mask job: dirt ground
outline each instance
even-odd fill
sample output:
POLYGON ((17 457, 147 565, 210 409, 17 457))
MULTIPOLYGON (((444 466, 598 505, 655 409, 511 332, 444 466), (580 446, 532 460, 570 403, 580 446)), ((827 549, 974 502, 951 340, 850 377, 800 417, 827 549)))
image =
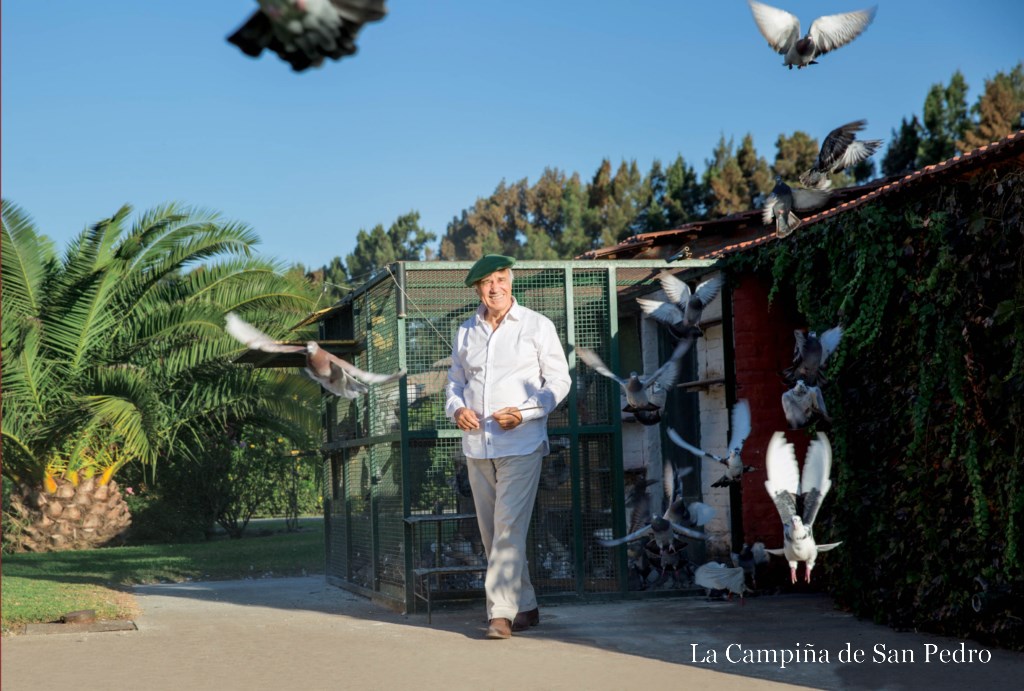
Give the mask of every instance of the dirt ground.
POLYGON ((892 631, 834 610, 826 596, 790 595, 748 598, 745 603, 676 598, 595 604, 563 604, 541 608, 541 625, 505 641, 485 640, 482 605, 435 610, 430 626, 424 613, 402 615, 325 582, 322 576, 144 586, 135 589, 140 609, 133 631, 30 633, 1 640, 0 683, 5 691, 142 689, 146 690, 319 689, 658 689, 682 684, 686 688, 719 689, 817 688, 830 689, 916 689, 1011 688, 1024 678, 1024 655, 948 638, 892 631))

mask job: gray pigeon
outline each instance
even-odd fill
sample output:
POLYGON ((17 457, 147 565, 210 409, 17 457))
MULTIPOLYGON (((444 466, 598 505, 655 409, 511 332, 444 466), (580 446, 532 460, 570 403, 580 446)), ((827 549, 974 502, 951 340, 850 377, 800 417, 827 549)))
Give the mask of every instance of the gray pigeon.
POLYGON ((322 349, 316 341, 308 341, 305 346, 281 344, 243 320, 230 311, 226 316, 226 331, 233 337, 251 349, 267 352, 290 353, 304 352, 306 356, 305 373, 329 392, 342 398, 353 399, 368 392, 370 385, 382 384, 396 380, 405 375, 405 369, 389 375, 366 372, 322 349))
POLYGON ((703 335, 699 324, 703 311, 717 295, 723 283, 722 275, 717 275, 699 284, 693 293, 689 286, 683 281, 667 271, 661 271, 658 276, 662 289, 668 298, 668 302, 641 298, 636 299, 646 317, 653 319, 667 326, 674 337, 681 339, 703 335))
MULTIPOLYGON (((627 404, 623 409, 624 412, 634 413, 640 411, 660 412, 661 406, 651 400, 655 384, 667 391, 676 381, 679 374, 681 359, 693 344, 693 339, 686 339, 679 342, 668 361, 651 374, 639 375, 635 372, 631 372, 628 378, 621 378, 609 370, 597 354, 587 348, 577 347, 576 351, 581 361, 596 372, 617 382, 626 396, 627 404)), ((644 424, 656 424, 660 419, 660 414, 657 419, 644 424)))
POLYGON ((807 34, 801 38, 801 29, 799 19, 790 13, 753 0, 749 0, 749 5, 758 28, 772 49, 785 57, 783 65, 791 69, 795 66, 799 69, 817 63, 816 58, 850 43, 865 30, 874 18, 877 7, 845 13, 819 17, 813 21, 807 34))
POLYGON ((831 355, 837 348, 841 340, 843 331, 841 326, 836 326, 824 332, 819 339, 815 331, 810 331, 805 335, 802 330, 794 330, 795 342, 793 364, 782 373, 788 384, 794 385, 796 381, 801 380, 811 386, 816 386, 821 381, 827 381, 824 370, 824 366, 831 355))
POLYGON ((815 162, 811 168, 800 176, 800 181, 805 187, 823 190, 829 189, 832 183, 829 176, 850 168, 867 159, 882 146, 883 140, 856 140, 856 133, 864 129, 867 123, 864 119, 848 123, 832 130, 824 141, 815 162))
POLYGON ((719 480, 712 484, 713 487, 726 487, 740 482, 743 474, 755 470, 753 466, 744 466, 741 459, 741 453, 743 445, 751 430, 751 422, 749 404, 745 399, 740 399, 733 407, 731 417, 731 433, 729 441, 729 457, 722 457, 711 453, 688 443, 672 427, 667 430, 668 437, 677 445, 700 457, 704 456, 717 461, 726 467, 725 473, 719 480))
POLYGON ((769 557, 762 542, 756 542, 752 545, 743 543, 740 553, 731 553, 731 558, 734 566, 742 569, 745 576, 749 576, 751 588, 757 590, 756 574, 758 565, 769 562, 769 557))
POLYGON ((825 190, 791 187, 784 182, 781 177, 777 177, 775 186, 765 202, 762 214, 762 221, 764 225, 770 225, 774 219, 776 230, 776 235, 780 238, 786 237, 802 224, 802 220, 794 214, 794 210, 811 210, 822 207, 829 199, 830 193, 825 190))
POLYGON ((671 503, 662 516, 656 517, 649 524, 622 537, 613 539, 598 539, 599 544, 606 547, 612 547, 635 541, 648 536, 652 537, 660 548, 664 550, 669 548, 676 534, 700 540, 706 539, 704 533, 681 524, 685 522, 698 526, 703 525, 713 517, 715 512, 714 508, 700 502, 693 502, 686 506, 681 498, 671 503))
POLYGON ((784 547, 775 549, 767 549, 767 553, 785 557, 789 563, 792 583, 797 583, 796 569, 799 562, 805 562, 805 582, 810 583, 811 573, 819 553, 833 549, 842 543, 816 544, 813 534, 813 524, 821 505, 831 486, 830 474, 832 455, 829 440, 821 431, 808 447, 802 474, 799 469, 792 444, 787 443, 784 432, 776 432, 770 441, 766 456, 767 479, 764 485, 775 504, 783 524, 784 547), (802 497, 803 507, 801 513, 797 512, 797 496, 802 497))
POLYGON ((251 57, 258 57, 264 49, 274 51, 297 72, 321 65, 326 58, 337 60, 357 52, 355 42, 357 35, 364 24, 380 20, 386 15, 385 0, 258 0, 260 7, 242 26, 226 39, 251 57))
POLYGON ((782 394, 781 400, 785 416, 792 429, 802 428, 814 420, 819 418, 830 424, 832 420, 828 415, 823 396, 819 387, 815 386, 809 386, 801 379, 789 390, 782 394))

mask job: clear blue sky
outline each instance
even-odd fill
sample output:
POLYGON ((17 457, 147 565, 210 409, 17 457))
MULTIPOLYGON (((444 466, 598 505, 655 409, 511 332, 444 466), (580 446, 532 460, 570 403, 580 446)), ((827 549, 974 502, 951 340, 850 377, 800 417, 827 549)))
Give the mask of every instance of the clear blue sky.
MULTIPOLYGON (((834 126, 867 117, 865 137, 887 139, 902 117, 920 113, 929 86, 963 71, 973 104, 987 78, 1024 60, 1024 3, 1019 0, 893 0, 881 2, 875 22, 860 38, 808 69, 788 72, 758 33, 745 0, 617 0, 390 0, 388 18, 363 28, 357 55, 298 75, 273 54, 251 60, 224 40, 256 7, 256 0, 7 0, 2 10, 2 195, 23 207, 58 245, 127 202, 139 210, 172 200, 215 210, 256 229, 263 254, 314 267, 353 250, 356 233, 418 209, 425 227, 442 237, 448 222, 503 180, 537 179, 547 165, 590 178, 603 158, 635 160, 645 174, 656 157, 666 163, 681 153, 700 173, 718 138, 752 133, 759 153, 771 161, 777 135, 801 129, 820 139, 834 126)), ((800 17, 805 31, 815 16, 869 7, 870 0, 771 0, 800 17)))

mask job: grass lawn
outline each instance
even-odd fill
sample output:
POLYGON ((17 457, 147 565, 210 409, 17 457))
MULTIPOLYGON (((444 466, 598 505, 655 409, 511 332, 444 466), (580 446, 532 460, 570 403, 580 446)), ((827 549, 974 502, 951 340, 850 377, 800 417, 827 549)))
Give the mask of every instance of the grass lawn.
POLYGON ((284 533, 284 520, 251 525, 246 534, 261 535, 238 540, 220 539, 200 543, 147 545, 40 554, 12 554, 2 556, 1 601, 0 624, 4 633, 16 631, 27 623, 56 621, 67 612, 84 609, 95 609, 100 619, 129 618, 138 614, 128 588, 135 584, 200 580, 220 580, 324 573, 323 525, 320 519, 301 519, 299 532, 284 533))

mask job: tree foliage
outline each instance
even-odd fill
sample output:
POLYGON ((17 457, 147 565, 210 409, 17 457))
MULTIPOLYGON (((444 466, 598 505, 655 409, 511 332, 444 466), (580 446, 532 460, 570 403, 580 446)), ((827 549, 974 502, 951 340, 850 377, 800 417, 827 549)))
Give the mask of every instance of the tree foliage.
POLYGON ((937 163, 952 157, 958 152, 957 142, 962 140, 970 126, 966 96, 968 87, 962 73, 958 69, 952 76, 948 85, 934 84, 927 94, 923 108, 923 135, 918 154, 917 166, 921 167, 937 163))
POLYGON ((991 79, 985 80, 985 88, 977 103, 972 106, 971 112, 975 119, 961 140, 957 142, 957 147, 964 152, 993 142, 1013 132, 1024 128, 1024 63, 1019 63, 1010 73, 999 72, 991 79))

